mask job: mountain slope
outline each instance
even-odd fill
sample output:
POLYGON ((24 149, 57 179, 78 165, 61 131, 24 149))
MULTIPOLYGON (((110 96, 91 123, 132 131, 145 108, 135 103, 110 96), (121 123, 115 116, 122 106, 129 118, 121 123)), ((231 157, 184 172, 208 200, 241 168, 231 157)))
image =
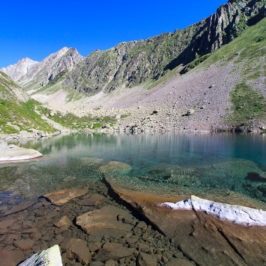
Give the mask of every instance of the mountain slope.
POLYGON ((132 115, 122 124, 139 129, 144 127, 175 128, 179 130, 226 130, 230 129, 235 130, 254 130, 258 132, 266 130, 266 17, 255 25, 248 28, 236 39, 206 57, 205 61, 197 64, 198 58, 190 64, 195 66, 195 69, 179 77, 177 69, 166 81, 164 80, 150 92, 145 92, 145 97, 136 99, 138 103, 138 107, 131 107, 130 114, 136 113, 133 119, 132 115), (149 106, 149 113, 146 111, 138 110, 139 106, 149 106), (159 113, 151 116, 154 109, 159 113))
POLYGON ((265 9, 264 10, 265 1, 244 0, 240 1, 236 1, 230 0, 228 3, 220 7, 215 14, 204 20, 183 30, 172 33, 159 35, 159 36, 142 41, 122 43, 111 49, 106 51, 97 51, 89 56, 70 73, 66 77, 63 87, 72 88, 84 93, 95 94, 102 90, 109 92, 121 87, 133 87, 151 79, 156 80, 169 71, 179 66, 181 67, 192 61, 197 57, 216 50, 236 37, 246 28, 248 24, 254 23, 255 19, 259 20, 264 15, 265 9))
POLYGON ((26 75, 30 68, 34 65, 38 63, 37 61, 34 61, 29 58, 25 58, 21 60, 16 64, 12 65, 2 69, 0 70, 5 73, 9 76, 16 82, 18 82, 22 77, 26 75))
POLYGON ((78 54, 76 50, 64 48, 60 51, 52 55, 29 69, 26 75, 16 80, 21 86, 32 93, 39 89, 52 93, 61 89, 68 89, 86 93, 90 95, 96 94, 101 91, 108 92, 121 88, 133 87, 146 82, 157 80, 164 75, 178 66, 182 72, 182 67, 195 59, 218 49, 224 44, 228 43, 242 32, 247 26, 255 23, 265 16, 265 0, 229 0, 228 3, 217 9, 217 12, 208 18, 183 30, 177 30, 173 33, 167 33, 146 40, 121 43, 115 47, 106 51, 95 51, 83 60, 78 54))
MULTIPOLYGON (((127 88, 118 89, 108 93, 101 92, 91 97, 84 97, 77 101, 60 104, 60 110, 73 112, 78 115, 90 114, 96 116, 102 116, 107 115, 116 116, 118 120, 115 130, 125 130, 129 132, 174 130, 197 131, 213 131, 235 129, 243 126, 247 129, 255 130, 259 132, 259 128, 266 128, 265 105, 266 93, 266 65, 266 18, 248 28, 236 39, 204 57, 204 61, 199 57, 187 65, 187 72, 181 75, 178 67, 148 87, 144 86, 138 86, 131 89, 127 88)), ((52 104, 53 108, 58 110, 58 104, 52 104)))
POLYGON ((49 132, 53 132, 56 130, 42 119, 40 115, 36 113, 35 109, 39 104, 34 101, 29 99, 21 90, 18 85, 11 80, 7 75, 0 71, 0 133, 4 133, 8 134, 13 133, 18 133, 23 130, 30 132, 38 131, 49 132))
POLYGON ((186 29, 172 33, 161 35, 147 40, 122 43, 113 48, 106 51, 96 51, 84 59, 80 58, 74 49, 64 49, 32 67, 32 71, 23 76, 20 80, 20 84, 36 99, 44 102, 55 111, 70 112, 79 116, 114 116, 118 121, 116 129, 130 132, 178 129, 176 130, 211 131, 240 128, 261 129, 266 128, 265 105, 266 92, 265 87, 265 68, 266 26, 265 11, 266 1, 243 0, 239 1, 230 0, 227 4, 220 7, 214 15, 186 29))
MULTIPOLYGON (((23 89, 27 91, 31 94, 38 89, 43 88, 50 83, 54 83, 59 81, 66 73, 74 68, 76 64, 80 62, 83 58, 77 51, 76 49, 64 47, 57 52, 52 54, 46 58, 42 61, 37 63, 32 63, 27 65, 27 69, 24 73, 24 75, 16 74, 22 72, 21 69, 25 70, 23 63, 26 60, 18 62, 18 64, 6 68, 1 70, 4 72, 16 81, 23 89)), ((26 61, 29 62, 29 60, 26 61)))

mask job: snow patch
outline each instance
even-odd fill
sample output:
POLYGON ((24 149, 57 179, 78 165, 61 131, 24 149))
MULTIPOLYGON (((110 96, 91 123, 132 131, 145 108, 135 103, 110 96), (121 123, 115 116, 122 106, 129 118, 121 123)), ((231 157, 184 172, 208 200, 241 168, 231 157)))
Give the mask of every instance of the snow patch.
POLYGON ((212 201, 200 198, 192 195, 190 199, 183 200, 176 203, 168 202, 160 203, 159 206, 162 207, 166 207, 170 208, 174 210, 191 210, 204 212, 210 215, 212 215, 222 220, 231 222, 247 226, 266 226, 266 211, 261 210, 237 205, 233 205, 222 203, 212 201))

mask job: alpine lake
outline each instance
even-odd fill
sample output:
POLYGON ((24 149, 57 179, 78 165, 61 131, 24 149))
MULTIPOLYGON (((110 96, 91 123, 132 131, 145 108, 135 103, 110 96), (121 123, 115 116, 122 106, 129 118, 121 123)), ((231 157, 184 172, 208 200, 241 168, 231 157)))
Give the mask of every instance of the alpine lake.
MULTIPOLYGON (((0 265, 16 265, 33 254, 56 244, 60 246, 64 265, 215 265, 218 261, 222 265, 262 265, 266 262, 265 247, 259 260, 249 259, 249 253, 233 244, 220 256, 219 250, 210 251, 208 246, 214 246, 212 240, 204 239, 205 258, 201 259, 203 250, 190 252, 188 246, 194 246, 188 241, 183 243, 163 230, 153 217, 155 213, 149 214, 145 213, 147 200, 143 200, 143 196, 149 198, 155 196, 158 202, 162 196, 184 198, 192 195, 211 200, 266 210, 266 135, 233 135, 229 134, 203 135, 181 135, 175 134, 153 135, 127 135, 77 134, 79 133, 24 143, 22 146, 35 149, 44 154, 42 158, 28 161, 4 164, 0 164, 0 265), (85 213, 106 210, 110 210, 107 216, 105 211, 101 213, 103 221, 112 223, 112 212, 118 224, 115 230, 97 224, 91 232, 78 224, 79 216, 85 213), (87 193, 60 206, 48 200, 44 195, 66 189, 77 189, 87 189, 87 193), (138 195, 144 204, 132 202, 133 195, 138 195), (62 225, 58 222, 63 217, 67 217, 69 222, 62 225), (83 252, 84 246, 88 248, 88 254, 83 252), (121 188, 126 196, 122 197, 119 188, 121 188), (231 251, 233 245, 238 250, 231 251), (128 194, 132 197, 127 200, 128 194)), ((179 238, 187 238, 179 233, 179 238)))

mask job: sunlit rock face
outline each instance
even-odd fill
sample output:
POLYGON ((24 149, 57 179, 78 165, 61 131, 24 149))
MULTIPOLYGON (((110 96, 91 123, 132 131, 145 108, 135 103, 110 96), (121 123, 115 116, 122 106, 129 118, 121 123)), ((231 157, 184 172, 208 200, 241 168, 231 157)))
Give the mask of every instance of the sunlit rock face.
POLYGON ((34 254, 34 255, 25 261, 18 265, 21 266, 31 266, 35 265, 46 266, 61 266, 63 265, 61 255, 60 249, 58 245, 56 245, 52 247, 39 253, 34 254))
POLYGON ((72 48, 65 47, 60 50, 50 55, 40 62, 34 61, 28 58, 23 59, 16 64, 7 67, 1 70, 11 77, 15 81, 25 89, 30 92, 43 87, 47 85, 52 82, 53 83, 60 81, 64 74, 73 69, 83 58, 76 49, 72 48))

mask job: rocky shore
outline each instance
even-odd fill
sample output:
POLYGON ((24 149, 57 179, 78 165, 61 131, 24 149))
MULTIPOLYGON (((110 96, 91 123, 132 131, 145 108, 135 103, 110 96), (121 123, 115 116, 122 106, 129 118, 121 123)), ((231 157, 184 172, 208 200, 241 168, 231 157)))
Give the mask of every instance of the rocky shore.
MULTIPOLYGON (((28 200, 7 209, 0 210, 0 265, 16 265, 24 261, 28 258, 38 258, 34 255, 55 245, 60 247, 63 265, 105 265, 109 266, 116 265, 182 265, 186 266, 199 265, 265 265, 265 256, 266 226, 249 226, 236 224, 195 209, 173 209, 159 205, 165 202, 175 203, 187 199, 187 195, 156 194, 129 189, 113 181, 112 175, 117 171, 125 174, 132 168, 124 163, 110 162, 100 166, 99 171, 104 179, 96 180, 86 187, 62 189, 43 195, 36 200, 28 200)), ((192 201, 201 202, 198 198, 192 197, 192 201)))
POLYGON ((32 149, 28 149, 16 146, 17 145, 9 145, 5 142, 1 141, 0 144, 1 153, 0 154, 0 163, 18 161, 27 160, 39 158, 43 156, 42 154, 37 151, 32 149))

